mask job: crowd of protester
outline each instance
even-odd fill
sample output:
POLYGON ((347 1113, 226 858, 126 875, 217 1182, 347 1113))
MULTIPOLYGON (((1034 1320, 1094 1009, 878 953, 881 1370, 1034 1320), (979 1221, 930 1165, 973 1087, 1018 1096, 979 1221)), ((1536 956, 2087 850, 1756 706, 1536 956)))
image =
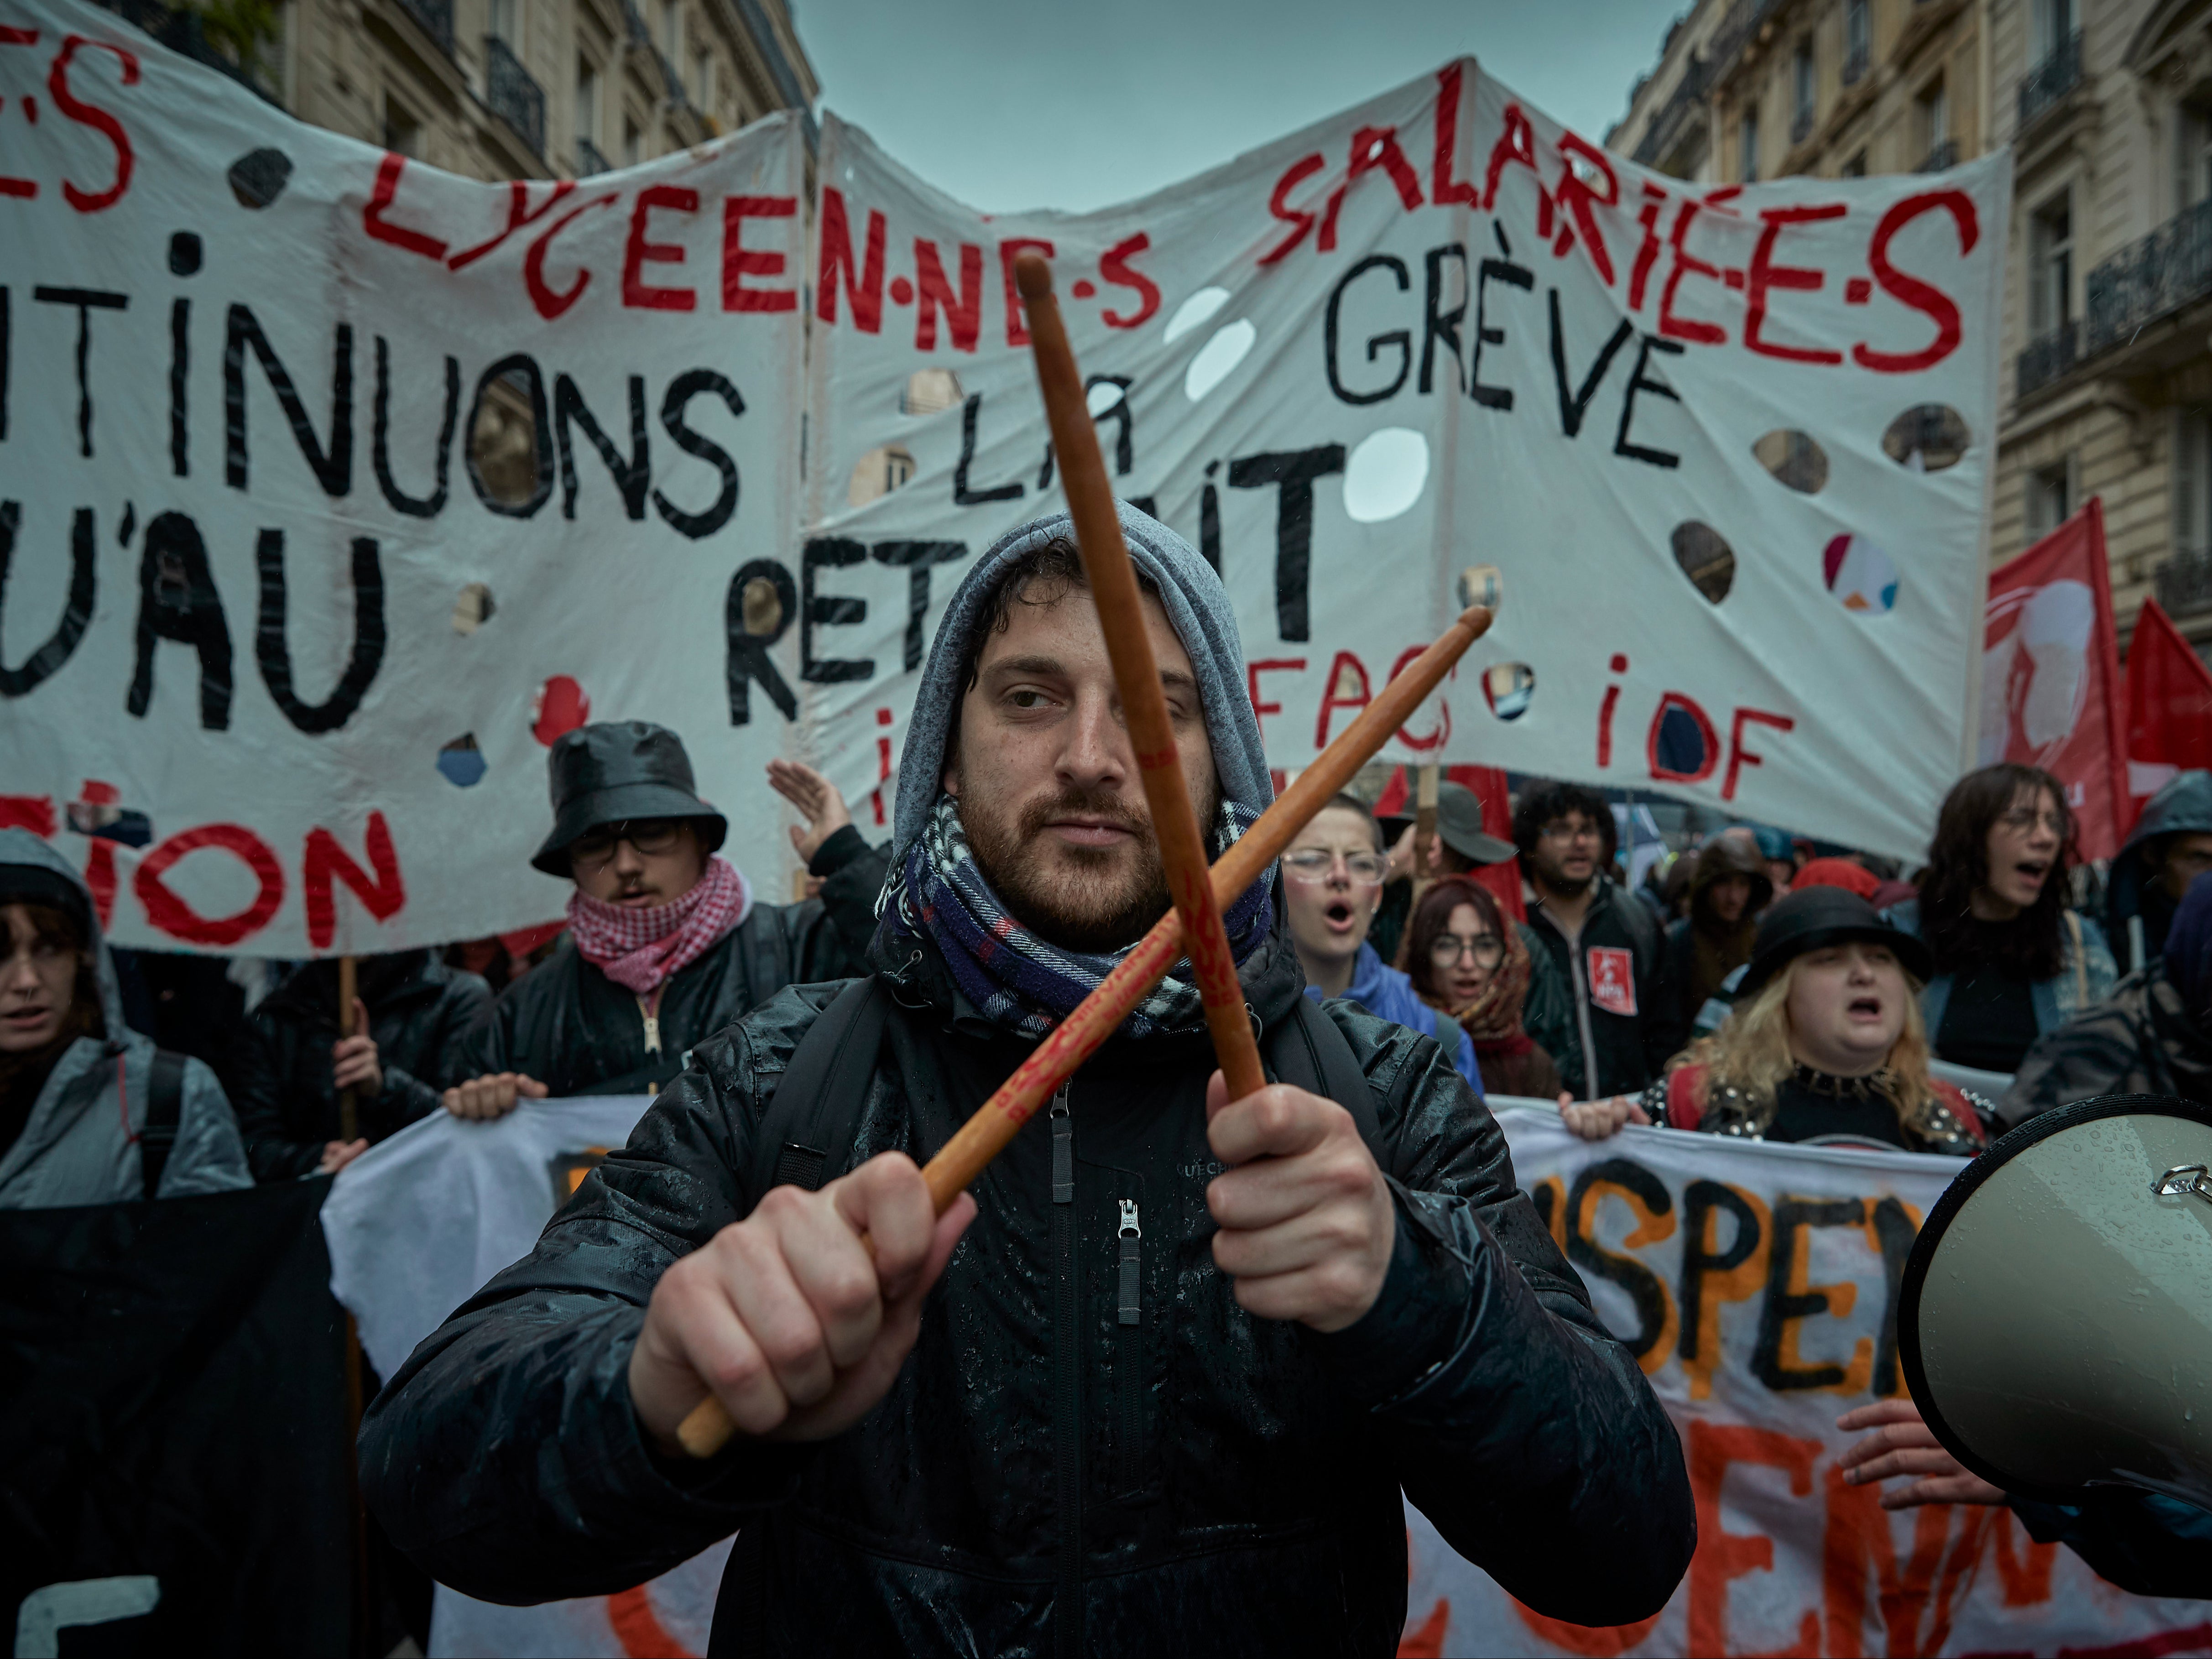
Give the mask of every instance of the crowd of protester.
MULTIPOLYGON (((1528 780, 1511 811, 1511 841, 1486 833, 1474 793, 1443 784, 1426 845, 1355 794, 1337 796, 1293 838, 1280 863, 1280 921, 1314 1000, 1346 998, 1437 1042, 1475 1093, 1556 1100, 1571 1128, 1595 1139, 1638 1124, 1785 1142, 1846 1144, 1966 1156, 2036 1113, 2111 1091, 2174 1094, 2212 1104, 2212 774, 2183 773, 2152 799, 2109 872, 2082 871, 2063 789, 2036 769, 2000 764, 1968 775, 1950 791, 1917 871, 1745 823, 1672 851, 1628 886, 1612 805, 1583 786, 1528 780)), ((362 958, 349 1011, 334 962, 299 963, 256 1000, 247 975, 221 962, 112 951, 82 878, 42 839, 0 830, 0 1207, 47 1207, 206 1193, 336 1172, 368 1148, 440 1111, 482 1121, 545 1096, 653 1092, 683 1070, 691 1048, 787 987, 863 973, 890 852, 867 843, 826 778, 784 762, 766 780, 806 821, 790 831, 811 895, 792 905, 758 902, 675 732, 639 721, 576 729, 550 750, 551 825, 532 864, 569 887, 564 925, 509 945, 490 941, 362 958)), ((1934 1469, 1945 1455, 1895 1401, 1862 1424, 1934 1469)))

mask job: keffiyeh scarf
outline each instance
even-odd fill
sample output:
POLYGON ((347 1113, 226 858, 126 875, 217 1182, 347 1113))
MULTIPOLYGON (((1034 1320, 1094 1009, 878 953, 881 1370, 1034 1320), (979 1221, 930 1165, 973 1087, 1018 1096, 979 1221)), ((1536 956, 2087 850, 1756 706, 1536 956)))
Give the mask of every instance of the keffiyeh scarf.
POLYGON ((1454 1009, 1435 998, 1423 997, 1431 1006, 1443 1010, 1465 1030, 1480 1055, 1516 1057, 1535 1046, 1522 1024, 1523 1008, 1533 974, 1533 961, 1516 929, 1508 923, 1505 929, 1505 955, 1491 979, 1473 1001, 1454 1009))
MULTIPOLYGON (((1077 1006, 1127 953, 1095 954, 1066 950, 1040 939, 1009 915, 975 862, 952 798, 940 795, 927 824, 887 885, 881 907, 882 924, 892 942, 927 936, 937 945, 963 993, 990 1019, 1032 1038, 1041 1038, 1077 1006)), ((1204 1011, 1188 959, 1179 962, 1125 1020, 1121 1030, 1137 1037, 1201 1028, 1204 1011)), ((1273 867, 1224 914, 1232 955, 1240 966, 1271 933, 1273 867)), ((1209 855, 1216 858, 1257 820, 1255 812, 1224 801, 1212 836, 1209 855)))
POLYGON ((741 873, 724 858, 710 856, 701 880, 671 903, 650 908, 629 908, 589 897, 580 890, 571 895, 568 910, 569 927, 580 954, 617 983, 642 998, 705 953, 744 920, 752 904, 749 887, 741 873))

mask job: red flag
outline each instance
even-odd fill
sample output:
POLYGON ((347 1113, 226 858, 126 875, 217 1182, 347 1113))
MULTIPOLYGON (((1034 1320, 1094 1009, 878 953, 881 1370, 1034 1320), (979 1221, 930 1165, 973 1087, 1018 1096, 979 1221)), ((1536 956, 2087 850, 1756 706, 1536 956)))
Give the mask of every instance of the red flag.
POLYGON ((2181 770, 2212 768, 2212 673, 2184 639, 2154 599, 2145 599, 2132 636, 2127 665, 2127 753, 2130 823, 2146 799, 2181 770))
POLYGON ((1980 763, 2008 761, 2041 767, 2060 780, 2077 823, 2080 853, 2085 858, 2107 858, 2116 853, 2133 810, 2128 794, 2116 635, 2112 611, 2100 501, 2093 497, 2078 514, 2030 549, 1991 572, 1987 613, 1980 730, 1980 763))

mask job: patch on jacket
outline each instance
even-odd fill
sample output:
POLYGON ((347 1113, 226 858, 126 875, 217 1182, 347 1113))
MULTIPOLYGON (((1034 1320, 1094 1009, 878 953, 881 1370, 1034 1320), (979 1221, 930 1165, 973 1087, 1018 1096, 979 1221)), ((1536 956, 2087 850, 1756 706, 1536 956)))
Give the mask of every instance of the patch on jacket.
POLYGON ((1638 1012, 1633 977, 1633 954, 1629 949, 1616 947, 1591 947, 1587 953, 1588 976, 1590 1000, 1599 1008, 1617 1015, 1633 1018, 1638 1012))

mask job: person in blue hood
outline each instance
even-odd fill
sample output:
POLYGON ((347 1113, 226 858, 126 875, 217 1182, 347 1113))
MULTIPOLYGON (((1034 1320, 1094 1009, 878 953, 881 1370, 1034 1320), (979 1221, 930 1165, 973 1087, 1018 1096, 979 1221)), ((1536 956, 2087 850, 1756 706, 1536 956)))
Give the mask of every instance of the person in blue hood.
POLYGON ((1422 1001, 1407 974, 1385 964, 1367 937, 1378 908, 1386 865, 1385 840, 1371 810, 1355 796, 1340 793, 1321 810, 1293 839, 1283 856, 1284 903, 1289 933, 1307 980, 1306 994, 1318 1002, 1345 996, 1378 1017, 1407 1027, 1438 1042, 1479 1095, 1483 1091, 1473 1043, 1455 1021, 1422 1001))
POLYGON ((2197 876, 2212 870, 2212 772, 2191 770, 2179 773, 2152 796, 2112 866, 2107 886, 2106 929, 2121 973, 2133 973, 2162 953, 2177 908, 2197 876))
POLYGON ((117 977, 89 891, 74 867, 43 840, 25 829, 0 830, 0 1208, 52 1208, 185 1196, 252 1185, 235 1120, 219 1082, 202 1061, 161 1053, 151 1040, 125 1027, 117 977), (157 1097, 175 1113, 166 1127, 147 1133, 157 1097))

